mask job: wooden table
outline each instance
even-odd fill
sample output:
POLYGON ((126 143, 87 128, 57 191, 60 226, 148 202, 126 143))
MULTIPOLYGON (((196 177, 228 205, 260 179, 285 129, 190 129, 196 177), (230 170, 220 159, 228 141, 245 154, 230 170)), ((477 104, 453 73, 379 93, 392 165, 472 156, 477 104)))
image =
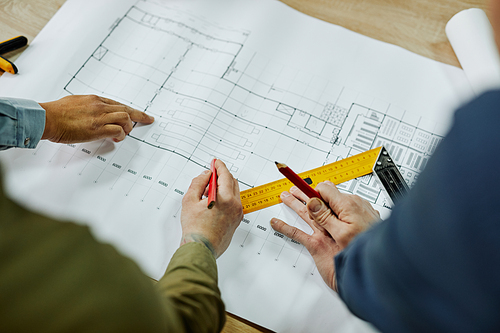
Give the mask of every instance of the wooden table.
MULTIPOLYGON (((286 4, 302 12, 315 17, 344 27, 351 30, 379 40, 397 45, 416 53, 438 61, 460 67, 445 34, 445 24, 453 15, 464 9, 476 7, 488 10, 488 0, 281 0, 286 4)), ((0 41, 19 35, 25 35, 31 41, 66 0, 0 0, 0 41)), ((228 314, 228 320, 223 332, 270 332, 235 316, 228 314)), ((15 59, 23 50, 19 50, 8 55, 11 60, 15 59)))

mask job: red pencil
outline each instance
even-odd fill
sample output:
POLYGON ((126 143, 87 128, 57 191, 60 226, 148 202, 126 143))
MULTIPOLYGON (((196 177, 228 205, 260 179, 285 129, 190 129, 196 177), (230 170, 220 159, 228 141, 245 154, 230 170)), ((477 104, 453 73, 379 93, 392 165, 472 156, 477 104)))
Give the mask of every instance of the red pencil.
POLYGON ((286 165, 282 163, 275 162, 278 169, 285 177, 301 190, 304 194, 310 198, 316 197, 322 199, 318 192, 316 191, 299 176, 292 170, 286 165))
POLYGON ((216 199, 217 181, 217 176, 216 172, 215 163, 216 159, 214 158, 211 163, 211 167, 210 168, 212 172, 211 177, 209 182, 208 199, 208 209, 211 209, 215 204, 216 199))

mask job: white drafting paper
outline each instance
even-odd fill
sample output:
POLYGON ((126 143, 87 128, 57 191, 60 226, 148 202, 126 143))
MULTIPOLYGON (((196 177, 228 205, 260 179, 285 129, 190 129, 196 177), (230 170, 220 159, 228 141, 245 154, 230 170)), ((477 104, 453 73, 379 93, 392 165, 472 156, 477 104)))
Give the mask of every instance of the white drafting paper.
POLYGON ((446 32, 449 40, 466 75, 475 94, 479 95, 487 90, 500 88, 500 58, 497 47, 495 43, 493 30, 487 16, 483 10, 477 8, 473 8, 462 11, 457 14, 447 23, 446 32))
MULTIPOLYGON (((301 14, 276 1, 266 0, 142 0, 68 0, 18 60, 20 75, 3 75, 0 81, 0 94, 44 101, 54 100, 69 94, 99 94, 133 106, 155 116, 155 123, 148 126, 137 125, 123 142, 116 144, 109 140, 73 145, 61 145, 42 141, 35 150, 11 150, 0 154, 4 166, 7 191, 19 202, 42 213, 90 225, 97 238, 111 243, 136 261, 149 276, 160 278, 180 240, 179 214, 182 196, 193 178, 208 167, 212 156, 222 158, 239 181, 241 190, 281 178, 274 164, 275 160, 286 163, 299 172, 384 144, 399 165, 407 182, 412 185, 446 131, 467 82, 462 70, 436 62, 301 14)), ((227 251, 218 261, 222 294, 229 311, 271 329, 282 332, 371 332, 370 326, 350 314, 338 297, 326 287, 306 250, 300 245, 271 230, 269 220, 276 216, 307 231, 307 226, 289 209, 280 205, 246 215, 227 251)), ((339 185, 341 190, 363 196, 386 216, 390 210, 373 177, 367 176, 339 185)))

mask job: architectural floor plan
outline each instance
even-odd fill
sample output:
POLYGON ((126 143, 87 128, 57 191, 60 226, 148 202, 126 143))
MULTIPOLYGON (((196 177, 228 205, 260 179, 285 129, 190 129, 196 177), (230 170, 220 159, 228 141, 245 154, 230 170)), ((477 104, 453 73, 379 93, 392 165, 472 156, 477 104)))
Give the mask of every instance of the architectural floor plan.
MULTIPOLYGON (((224 29, 171 9, 163 16, 156 15, 146 3, 140 2, 128 11, 113 27, 109 34, 67 84, 64 90, 71 94, 95 94, 110 97, 156 116, 157 120, 154 125, 136 129, 129 137, 156 149, 155 155, 166 153, 179 160, 205 167, 214 155, 223 160, 244 189, 277 179, 274 160, 285 161, 298 170, 305 170, 383 145, 387 147, 402 170, 408 185, 412 185, 442 136, 405 119, 405 112, 386 103, 369 107, 359 103, 359 94, 333 82, 282 65, 243 47, 250 32, 224 29)), ((137 158, 137 152, 124 148, 115 150, 111 155, 106 152, 106 146, 92 144, 92 149, 74 145, 75 153, 92 165, 81 172, 96 172, 95 183, 106 173, 126 179, 131 187, 138 184, 165 195, 183 195, 185 188, 175 188, 168 165, 147 157, 137 158)), ((383 202, 376 184, 369 177, 340 185, 346 191, 360 195, 374 204, 383 202)))
MULTIPOLYGON (((182 197, 194 177, 207 168, 213 157, 223 159, 243 190, 281 178, 273 161, 284 162, 299 173, 384 144, 398 165, 407 183, 412 186, 445 133, 446 126, 425 117, 425 112, 413 112, 422 105, 401 105, 385 99, 397 94, 401 82, 392 81, 398 74, 372 79, 391 91, 382 98, 374 97, 375 87, 366 93, 361 85, 349 85, 366 79, 343 71, 339 60, 349 56, 349 45, 362 54, 363 37, 297 13, 276 1, 212 1, 213 6, 225 9, 206 11, 207 2, 142 0, 116 4, 124 14, 112 18, 108 32, 95 37, 79 53, 81 58, 62 70, 59 86, 47 99, 72 94, 94 94, 111 98, 153 115, 156 121, 147 127, 137 124, 125 141, 116 144, 108 140, 74 145, 61 145, 43 142, 33 151, 11 151, 3 159, 8 171, 7 183, 14 197, 36 196, 29 206, 51 215, 90 224, 98 237, 110 242, 137 261, 148 274, 156 278, 161 276, 180 239, 179 213, 182 197), (282 41, 271 38, 259 45, 263 33, 257 24, 225 24, 220 18, 232 10, 229 3, 256 11, 279 12, 283 21, 325 30, 333 40, 341 38, 332 48, 332 54, 342 53, 332 60, 337 76, 312 71, 293 59, 291 52, 274 55, 270 50, 282 41), (46 193, 47 181, 52 189, 46 193)), ((290 210, 281 205, 245 215, 229 249, 219 260, 220 286, 228 311, 278 331, 324 331, 336 327, 338 332, 371 331, 370 327, 350 314, 338 298, 322 281, 310 256, 302 245, 272 230, 269 224, 271 217, 278 217, 307 231, 307 225, 290 210)), ((387 200, 372 175, 339 184, 341 191, 356 194, 371 202, 386 217, 390 211, 387 200)), ((432 80, 444 97, 452 93, 445 73, 454 69, 404 53, 429 73, 439 73, 430 78, 419 78, 424 82, 432 80)), ((429 115, 442 106, 433 85, 411 98, 428 97, 429 115)), ((329 57, 317 53, 305 56, 325 64, 330 64, 329 57)), ((62 9, 67 11, 83 0, 72 0, 62 9)), ((374 59, 387 45, 373 44, 382 49, 373 51, 374 59)), ((416 74, 409 70, 408 81, 413 80, 416 74)), ((365 77, 379 74, 367 72, 365 77)))

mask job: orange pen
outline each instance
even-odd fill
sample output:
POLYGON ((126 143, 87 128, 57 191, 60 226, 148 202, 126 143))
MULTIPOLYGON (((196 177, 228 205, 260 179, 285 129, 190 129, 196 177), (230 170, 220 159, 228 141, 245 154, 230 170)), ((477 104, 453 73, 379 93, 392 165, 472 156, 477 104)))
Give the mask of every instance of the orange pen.
MULTIPOLYGON (((22 36, 18 36, 0 43, 0 55, 20 48, 26 46, 28 41, 26 37, 22 36)), ((0 69, 1 69, 12 74, 17 74, 18 70, 14 63, 0 56, 0 69)))

